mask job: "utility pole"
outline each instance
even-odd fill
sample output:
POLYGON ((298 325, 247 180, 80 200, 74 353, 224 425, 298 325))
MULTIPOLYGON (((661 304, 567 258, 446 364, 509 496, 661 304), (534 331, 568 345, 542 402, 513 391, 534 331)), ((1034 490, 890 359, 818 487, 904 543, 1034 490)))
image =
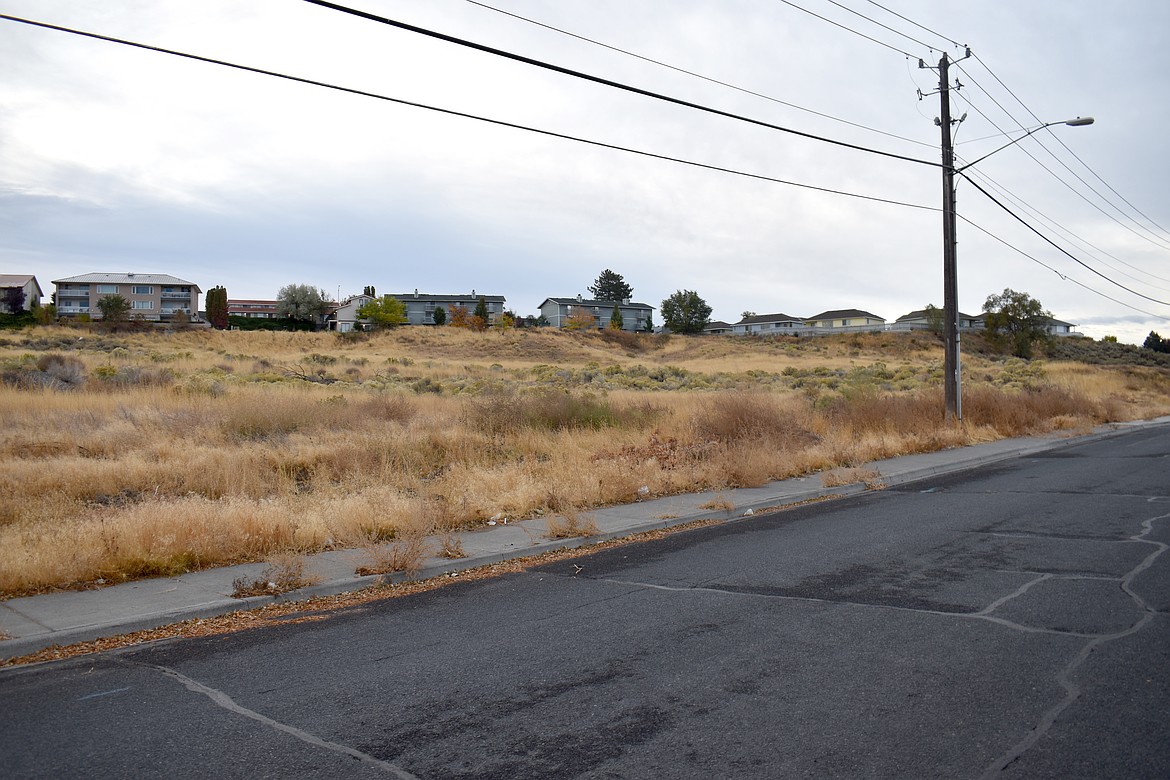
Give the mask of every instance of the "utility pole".
POLYGON ((960 342, 958 314, 957 251, 956 224, 956 202, 954 156, 949 94, 950 90, 948 55, 944 52, 939 63, 940 124, 942 144, 943 214, 944 332, 944 382, 945 414, 947 421, 958 421, 962 420, 960 365, 960 342))

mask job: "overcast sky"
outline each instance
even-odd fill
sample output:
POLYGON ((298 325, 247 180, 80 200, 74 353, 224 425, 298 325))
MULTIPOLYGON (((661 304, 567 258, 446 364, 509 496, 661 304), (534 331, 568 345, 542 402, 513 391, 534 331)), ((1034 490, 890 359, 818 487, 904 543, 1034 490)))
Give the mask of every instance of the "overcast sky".
MULTIPOLYGON (((283 284, 307 283, 343 297, 360 291, 498 294, 519 314, 533 314, 546 297, 582 294, 606 267, 624 275, 637 300, 655 306, 677 289, 695 290, 714 307, 713 318, 733 322, 745 311, 809 316, 827 309, 862 308, 890 320, 942 299, 941 175, 938 167, 857 151, 623 92, 294 0, 0 0, 4 13, 705 164, 929 208, 870 201, 692 167, 0 20, 0 273, 35 273, 48 295, 52 280, 93 271, 169 273, 207 288, 223 284, 232 298, 273 298, 283 284)), ((1088 335, 1140 343, 1151 329, 1170 335, 1169 202, 1167 150, 1170 5, 1163 0, 943 3, 912 0, 493 0, 499 9, 766 96, 748 94, 589 43, 465 0, 352 0, 362 10, 795 130, 937 164, 939 99, 937 71, 917 67, 966 54, 946 39, 969 45, 975 56, 953 67, 957 154, 973 161, 1042 122, 1092 115, 1096 125, 1045 129, 973 167, 982 186, 1091 269, 1076 264, 963 181, 958 187, 960 309, 977 314, 987 296, 1009 287, 1027 292, 1088 335)))

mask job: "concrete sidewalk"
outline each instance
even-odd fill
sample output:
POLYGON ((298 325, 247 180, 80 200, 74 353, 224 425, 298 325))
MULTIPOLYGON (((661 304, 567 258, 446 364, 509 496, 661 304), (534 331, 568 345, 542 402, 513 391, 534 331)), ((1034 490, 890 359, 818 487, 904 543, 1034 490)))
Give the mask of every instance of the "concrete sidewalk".
MULTIPOLYGON (((131 582, 98 590, 58 592, 0 602, 0 658, 12 658, 55 645, 63 645, 170 624, 193 618, 204 618, 279 601, 297 600, 361 589, 387 580, 383 575, 355 576, 355 569, 367 561, 362 550, 337 550, 307 556, 306 573, 321 578, 318 584, 282 595, 232 599, 233 583, 239 577, 256 578, 267 568, 264 562, 219 568, 174 577, 131 582)), ((459 559, 428 558, 415 577, 421 579, 557 549, 567 548, 704 519, 733 519, 764 509, 822 497, 856 494, 867 489, 861 483, 825 488, 818 475, 769 483, 763 487, 675 496, 589 511, 600 533, 586 538, 547 540, 545 519, 503 523, 460 534, 466 557, 459 559), (733 507, 712 509, 714 504, 733 507)), ((1101 438, 1143 427, 1170 424, 1170 416, 1152 420, 1106 426, 1087 436, 1071 438, 1046 437, 1011 439, 939 452, 907 456, 868 463, 866 468, 879 472, 883 485, 896 485, 1101 438)))

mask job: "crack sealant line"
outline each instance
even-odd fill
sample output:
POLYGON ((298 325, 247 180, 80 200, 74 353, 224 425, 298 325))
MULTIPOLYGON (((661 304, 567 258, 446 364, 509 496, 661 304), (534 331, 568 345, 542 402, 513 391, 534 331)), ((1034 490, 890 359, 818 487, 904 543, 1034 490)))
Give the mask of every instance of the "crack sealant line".
POLYGON ((1126 630, 1095 638, 1086 643, 1074 657, 1056 676, 1057 681, 1065 691, 1063 699, 1043 714, 1036 726, 1007 752, 993 761, 982 775, 983 780, 991 780, 999 777, 1001 773, 1043 739, 1061 714, 1081 696, 1081 688, 1070 679, 1074 673, 1100 645, 1136 634, 1152 621, 1156 613, 1129 586, 1134 578, 1152 565, 1154 561, 1168 549, 1167 544, 1143 538, 1153 531, 1153 522, 1170 518, 1170 514, 1165 514, 1142 521, 1143 533, 1130 537, 1132 541, 1154 544, 1159 547, 1122 578, 1122 589, 1145 613, 1135 624, 1126 630))
POLYGON ((974 614, 976 617, 985 617, 1007 602, 1024 595, 1027 591, 1037 584, 1052 578, 1052 575, 1046 573, 1038 576, 1034 579, 1024 584, 1012 592, 994 601, 990 604, 974 614))
POLYGON ((226 693, 210 687, 167 667, 149 664, 141 664, 148 668, 152 668, 177 681, 191 691, 208 697, 217 705, 229 711, 256 721, 275 730, 288 734, 310 745, 354 758, 366 764, 385 771, 401 780, 420 780, 417 776, 406 771, 392 763, 381 760, 345 745, 325 740, 301 729, 272 719, 237 703, 226 693))
MULTIPOLYGON (((984 621, 1024 633, 1091 639, 1100 639, 1100 635, 1050 629, 1029 626, 978 612, 974 613, 949 612, 882 604, 875 604, 827 599, 812 597, 748 592, 706 587, 677 587, 604 578, 590 578, 598 582, 678 593, 702 593, 798 602, 891 611, 959 619, 984 621)), ((1045 578, 1041 577, 1028 584, 1028 588, 1045 578)))

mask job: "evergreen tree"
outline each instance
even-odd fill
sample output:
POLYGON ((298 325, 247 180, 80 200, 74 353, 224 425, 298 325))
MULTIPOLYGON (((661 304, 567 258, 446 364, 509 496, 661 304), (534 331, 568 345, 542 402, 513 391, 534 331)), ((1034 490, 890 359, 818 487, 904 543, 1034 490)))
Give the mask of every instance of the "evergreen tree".
POLYGON ((216 286, 207 291, 205 303, 207 318, 211 325, 218 329, 225 329, 229 328, 228 313, 228 299, 226 287, 216 286))
POLYGON ((609 269, 605 269, 588 289, 595 300, 620 302, 632 298, 632 287, 626 283, 621 275, 609 269))

